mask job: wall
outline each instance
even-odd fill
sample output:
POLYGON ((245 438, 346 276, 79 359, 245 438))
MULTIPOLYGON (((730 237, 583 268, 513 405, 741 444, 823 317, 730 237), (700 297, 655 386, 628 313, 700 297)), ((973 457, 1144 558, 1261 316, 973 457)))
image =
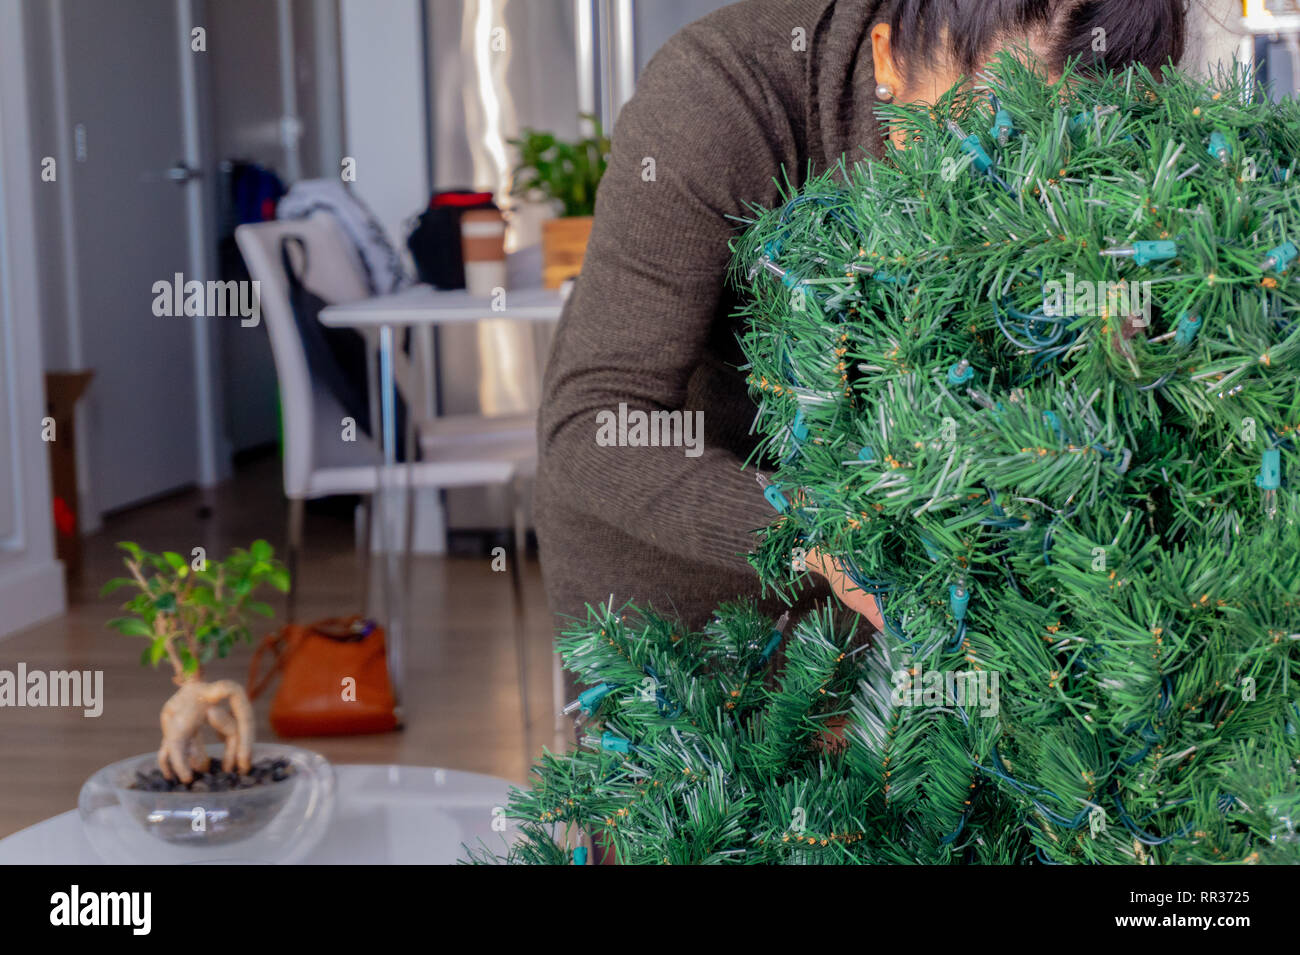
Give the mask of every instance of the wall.
MULTIPOLYGON (((44 183, 32 195, 35 216, 36 280, 42 305, 41 337, 44 368, 51 371, 74 370, 81 366, 79 334, 77 328, 79 305, 76 282, 67 280, 68 270, 75 259, 75 247, 65 223, 72 219, 70 178, 66 176, 54 183, 44 183)), ((55 158, 59 168, 68 169, 73 161, 66 120, 66 104, 57 99, 52 76, 65 54, 56 44, 52 16, 59 11, 56 3, 25 3, 24 8, 24 35, 27 64, 26 76, 30 116, 37 117, 31 128, 32 156, 55 158)), ((93 532, 100 527, 99 509, 95 506, 89 454, 78 455, 79 510, 83 532, 93 532)), ((88 447, 89 437, 85 415, 80 415, 76 438, 79 449, 88 447)))
POLYGON ((1241 7, 1239 0, 1192 0, 1188 7, 1187 43, 1182 65, 1187 71, 1202 74, 1212 73, 1220 62, 1230 62, 1240 47, 1242 34, 1240 27, 1241 7))
POLYGON ((636 57, 638 75, 664 42, 685 25, 698 19, 715 10, 728 5, 735 0, 636 0, 634 11, 636 57))
POLYGON ((18 630, 62 612, 65 602, 62 567, 54 557, 49 495, 48 450, 41 438, 41 420, 44 414, 40 329, 41 299, 36 277, 36 227, 33 193, 39 173, 32 146, 24 45, 23 9, 18 0, 0 0, 0 126, 5 134, 0 141, 0 443, 0 572, 0 636, 18 630))
POLYGON ((404 250, 408 219, 427 205, 429 190, 420 0, 384 0, 380 17, 372 0, 339 0, 341 66, 344 86, 344 153, 356 160, 355 192, 375 214, 395 247, 404 250))

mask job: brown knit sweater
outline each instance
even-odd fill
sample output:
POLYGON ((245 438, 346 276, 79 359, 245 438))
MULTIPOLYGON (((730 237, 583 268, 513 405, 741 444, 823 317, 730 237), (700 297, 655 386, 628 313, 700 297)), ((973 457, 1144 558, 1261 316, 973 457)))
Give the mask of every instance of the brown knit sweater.
POLYGON ((770 207, 780 200, 780 180, 797 187, 813 171, 880 153, 869 32, 880 0, 743 0, 680 30, 653 58, 614 127, 611 161, 598 193, 594 226, 583 269, 559 325, 545 379, 539 430, 541 460, 536 493, 536 519, 545 584, 554 613, 582 617, 586 603, 634 602, 677 614, 690 627, 699 627, 722 601, 760 593, 759 581, 744 557, 754 546, 754 533, 775 517, 745 462, 755 443, 748 433, 755 413, 739 364, 737 297, 728 285, 729 244, 752 203, 770 207), (631 410, 703 412, 703 452, 694 457, 683 447, 634 446, 635 432, 621 446, 597 440, 602 412, 618 415, 621 403, 631 410))

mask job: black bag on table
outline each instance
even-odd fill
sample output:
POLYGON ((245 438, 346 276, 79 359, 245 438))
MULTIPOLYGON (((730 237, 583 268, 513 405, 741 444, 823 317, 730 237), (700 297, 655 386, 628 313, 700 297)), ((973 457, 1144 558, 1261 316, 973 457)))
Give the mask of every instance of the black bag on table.
POLYGON ((419 215, 415 226, 408 236, 407 244, 416 265, 419 280, 442 290, 462 289, 466 285, 461 242, 461 217, 464 212, 474 209, 496 208, 492 193, 463 190, 452 190, 435 194, 430 201, 429 208, 419 215))

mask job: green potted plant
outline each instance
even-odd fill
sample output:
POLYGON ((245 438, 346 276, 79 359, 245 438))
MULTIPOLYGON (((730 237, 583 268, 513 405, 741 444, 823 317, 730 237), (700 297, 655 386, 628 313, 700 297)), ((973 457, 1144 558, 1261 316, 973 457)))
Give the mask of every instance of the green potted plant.
POLYGON ((558 217, 542 223, 543 284, 554 289, 580 271, 592 223, 597 187, 606 169, 610 143, 597 118, 583 113, 581 118, 590 122, 593 131, 589 136, 573 141, 560 140, 554 133, 525 128, 519 138, 509 141, 519 153, 519 161, 513 173, 511 194, 532 201, 546 201, 554 207, 558 217))
POLYGON ((135 592, 123 607, 129 614, 109 621, 109 626, 123 635, 145 639, 142 664, 169 663, 177 689, 160 710, 162 741, 156 753, 140 754, 105 766, 85 781, 77 800, 84 835, 97 853, 108 863, 161 864, 214 862, 277 863, 301 861, 323 837, 332 819, 335 785, 332 769, 322 756, 290 745, 254 742, 253 712, 246 689, 234 680, 204 680, 203 667, 251 638, 250 621, 255 616, 272 617, 272 607, 256 598, 265 585, 285 593, 291 584, 289 574, 266 541, 259 540, 219 561, 209 560, 198 550, 190 561, 175 552, 149 553, 130 541, 121 543, 129 575, 108 581, 104 595, 126 587, 135 592), (215 729, 221 743, 205 744, 201 735, 205 724, 215 729))
MULTIPOLYGON (((199 557, 192 564, 176 552, 149 553, 130 541, 121 543, 129 576, 112 579, 103 588, 104 595, 129 586, 138 592, 122 607, 131 614, 108 621, 108 626, 122 634, 148 640, 141 662, 156 666, 165 659, 171 666, 178 689, 161 709, 162 740, 157 756, 158 774, 171 784, 192 785, 197 775, 208 776, 213 768, 200 734, 205 724, 214 728, 225 744, 220 771, 227 777, 237 772, 247 783, 253 770, 251 756, 254 733, 251 704, 244 687, 232 680, 203 681, 202 666, 215 658, 224 658, 238 642, 250 642, 249 614, 273 617, 272 607, 253 598, 257 590, 265 584, 285 593, 290 585, 289 574, 266 541, 257 539, 247 550, 237 548, 222 562, 199 557)), ((254 782, 275 774, 274 767, 270 773, 257 773, 254 782)))

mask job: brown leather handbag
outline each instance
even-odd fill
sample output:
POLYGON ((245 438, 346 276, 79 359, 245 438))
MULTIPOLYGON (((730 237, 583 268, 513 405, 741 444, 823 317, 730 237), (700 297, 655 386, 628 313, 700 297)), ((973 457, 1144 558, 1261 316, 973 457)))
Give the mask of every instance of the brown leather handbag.
POLYGON ((321 620, 307 626, 288 624, 277 632, 269 634, 257 648, 250 663, 248 690, 250 698, 256 698, 278 673, 282 678, 270 706, 270 724, 277 734, 284 737, 345 735, 387 732, 396 729, 400 724, 387 666, 384 631, 375 622, 354 616, 321 620), (259 665, 265 651, 274 652, 275 660, 265 675, 259 678, 259 665))

